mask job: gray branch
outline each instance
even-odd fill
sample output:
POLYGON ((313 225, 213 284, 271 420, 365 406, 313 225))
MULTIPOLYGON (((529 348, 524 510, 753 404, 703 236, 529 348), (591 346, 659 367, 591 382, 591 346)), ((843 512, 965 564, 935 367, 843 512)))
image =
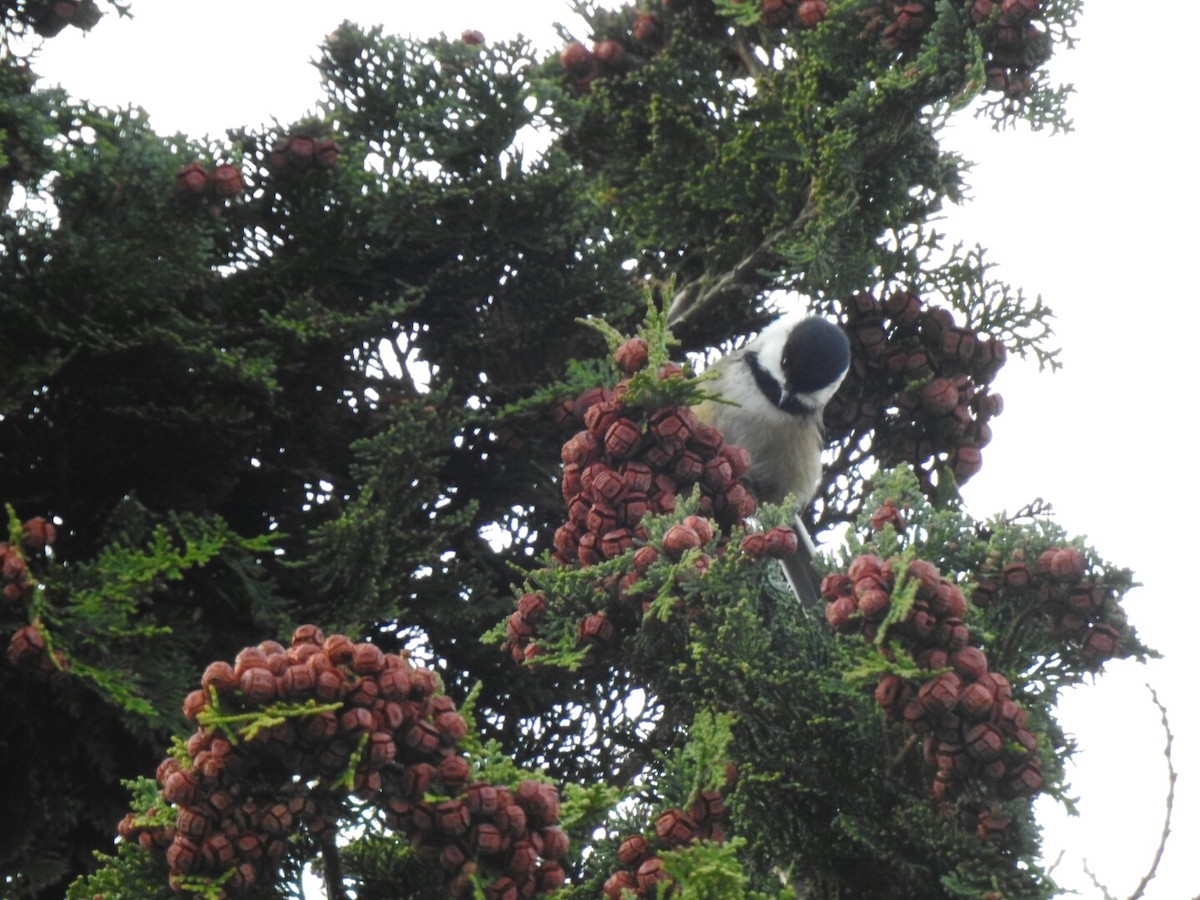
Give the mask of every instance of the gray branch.
MULTIPOLYGON (((1167 762, 1168 782, 1164 821, 1158 844, 1150 868, 1128 900, 1140 900, 1144 895, 1145 890, 1155 877, 1171 831, 1171 823, 1173 814, 1177 773, 1173 764, 1173 735, 1170 728, 1166 709, 1152 686, 1147 684, 1154 703, 1160 711, 1162 724, 1166 737, 1164 753, 1167 762)), ((1083 862, 1083 869, 1093 883, 1102 893, 1105 900, 1117 900, 1092 871, 1085 858, 1083 862)))
POLYGON ((1170 834, 1177 776, 1173 763, 1173 735, 1170 728, 1166 709, 1152 686, 1147 684, 1154 703, 1160 711, 1162 724, 1166 737, 1164 753, 1166 758, 1168 775, 1168 787, 1164 822, 1158 845, 1150 868, 1128 900, 1138 900, 1144 895, 1144 891, 1155 876, 1160 862, 1164 854, 1166 844, 1170 834))
POLYGON ((806 224, 815 217, 816 211, 810 199, 795 220, 764 237, 761 243, 728 271, 714 280, 709 274, 690 281, 675 293, 668 309, 668 325, 673 328, 702 316, 709 307, 724 300, 748 301, 770 281, 762 272, 777 258, 776 250, 779 245, 800 233, 806 224))

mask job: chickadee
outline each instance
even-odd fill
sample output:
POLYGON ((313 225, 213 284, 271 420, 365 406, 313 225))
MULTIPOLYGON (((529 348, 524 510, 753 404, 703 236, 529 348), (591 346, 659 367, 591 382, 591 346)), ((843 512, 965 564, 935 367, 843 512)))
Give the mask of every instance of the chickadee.
POLYGON ((811 501, 819 486, 822 472, 821 453, 824 445, 822 411, 844 379, 850 364, 849 341, 841 328, 822 318, 791 315, 773 321, 750 344, 720 360, 714 367, 716 375, 707 388, 730 403, 707 401, 696 408, 697 417, 719 429, 727 442, 747 449, 752 461, 747 477, 759 502, 782 503, 791 494, 801 509, 811 501))
POLYGON ((801 605, 820 606, 819 577, 811 563, 816 550, 798 513, 812 500, 819 486, 822 472, 821 453, 823 447, 822 412, 848 372, 850 358, 849 341, 841 329, 825 319, 792 315, 775 320, 748 345, 715 363, 711 391, 730 403, 706 401, 695 409, 699 419, 717 427, 729 443, 744 447, 752 456, 747 477, 758 501, 780 504, 791 494, 797 505, 793 524, 799 539, 798 552, 780 561, 792 590, 801 605))

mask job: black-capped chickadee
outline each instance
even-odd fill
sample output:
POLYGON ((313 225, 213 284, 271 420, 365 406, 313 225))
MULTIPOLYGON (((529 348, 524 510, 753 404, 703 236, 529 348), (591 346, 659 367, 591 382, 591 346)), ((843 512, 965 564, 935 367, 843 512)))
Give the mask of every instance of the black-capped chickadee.
POLYGON ((848 372, 850 360, 849 341, 840 327, 822 318, 790 314, 772 322, 749 344, 718 361, 713 368, 715 376, 705 387, 728 402, 707 401, 696 408, 697 417, 721 430, 726 442, 746 448, 752 460, 747 478, 758 501, 780 504, 791 494, 800 509, 808 504, 818 489, 822 473, 821 454, 824 446, 822 412, 848 372))
POLYGON ((838 326, 821 318, 790 314, 771 323, 750 343, 717 362, 708 389, 728 402, 706 401, 696 408, 697 417, 719 429, 727 442, 746 448, 752 459, 746 477, 758 501, 779 504, 791 495, 797 504, 794 527, 800 540, 797 553, 780 562, 795 595, 802 604, 820 605, 819 578, 811 563, 816 550, 798 513, 813 499, 821 481, 823 440, 822 419, 824 408, 844 379, 850 364, 849 340, 838 326))

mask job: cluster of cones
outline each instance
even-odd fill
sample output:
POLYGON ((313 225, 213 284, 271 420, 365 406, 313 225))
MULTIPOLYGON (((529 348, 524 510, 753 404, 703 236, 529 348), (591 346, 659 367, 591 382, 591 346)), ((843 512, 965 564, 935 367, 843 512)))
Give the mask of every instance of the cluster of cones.
POLYGON ((1009 800, 1038 793, 1043 783, 1037 736, 1027 727, 1026 712, 1013 697, 1011 685, 1002 674, 989 671, 986 654, 972 643, 973 635, 964 620, 967 600, 956 585, 942 576, 932 562, 916 559, 904 564, 865 554, 854 559, 846 572, 827 575, 822 585, 828 623, 841 633, 855 633, 880 644, 886 653, 897 647, 929 674, 927 678, 907 678, 894 673, 885 674, 876 686, 875 699, 888 716, 924 738, 924 759, 932 772, 931 795, 939 803, 963 798, 980 806, 980 816, 991 811, 985 801, 992 799, 1009 800))
POLYGON ((245 190, 245 183, 241 170, 233 164, 225 163, 209 167, 198 161, 194 161, 181 166, 174 179, 174 188, 177 195, 186 198, 211 198, 228 199, 242 194, 245 190))
POLYGON ((602 887, 605 900, 622 900, 631 896, 642 898, 655 898, 670 892, 672 880, 664 869, 661 851, 681 848, 700 840, 724 843, 725 835, 721 824, 725 813, 724 793, 719 790, 705 790, 699 792, 686 809, 674 807, 665 810, 656 817, 653 835, 635 834, 622 837, 617 854, 622 867, 612 873, 602 887))
MULTIPOLYGON (((23 604, 37 584, 29 570, 28 554, 42 554, 56 539, 56 527, 44 517, 35 517, 23 522, 20 542, 0 541, 0 611, 9 608, 21 609, 22 617, 25 613, 23 604)), ((15 668, 49 675, 61 670, 67 662, 60 650, 51 655, 46 638, 39 624, 35 622, 17 627, 9 636, 6 653, 7 660, 15 668)))
POLYGON ((1113 589, 1102 575, 1091 572, 1084 552, 1074 547, 1050 547, 1042 552, 1031 567, 1019 549, 1007 561, 987 569, 977 577, 972 601, 984 609, 1001 598, 1033 598, 1055 636, 1062 639, 1079 654, 1084 665, 1094 669, 1118 654, 1122 638, 1121 629, 1107 620, 1116 617, 1119 621, 1124 618, 1118 608, 1113 589))
POLYGON ((765 25, 775 27, 784 27, 791 26, 807 29, 815 28, 828 14, 828 3, 824 0, 759 0, 760 22, 765 25))
POLYGON ((988 53, 986 68, 986 89, 999 92, 1014 100, 1027 96, 1034 86, 1033 72, 1050 58, 1051 44, 1047 31, 1035 21, 1041 5, 1040 0, 973 0, 970 9, 970 17, 981 29, 984 48, 988 53))
POLYGON ((552 891, 563 885, 568 839, 559 825, 559 800, 556 788, 529 780, 514 789, 474 780, 471 764, 456 751, 469 726, 432 671, 368 642, 354 643, 341 634, 325 638, 314 625, 298 627, 289 649, 270 641, 242 650, 232 664, 218 660, 205 669, 200 688, 184 700, 184 715, 199 726, 187 743, 187 758, 168 757, 157 769, 161 798, 175 817, 128 815, 119 826, 122 837, 165 854, 173 885, 183 887, 188 879, 205 881, 232 896, 274 880, 289 839, 298 834, 320 839, 346 814, 349 795, 379 810, 387 824, 407 834, 420 859, 444 872, 450 895, 473 898, 475 882, 483 883, 489 900, 515 900, 552 891))
MULTIPOLYGON (((562 445, 562 495, 567 505, 568 521, 554 534, 555 559, 564 564, 578 562, 587 565, 619 556, 632 547, 634 539, 646 539, 642 519, 649 514, 669 514, 675 510, 677 496, 700 486, 700 515, 713 517, 723 529, 738 524, 756 511, 756 502, 739 479, 749 467, 749 454, 742 448, 726 444, 719 430, 700 422, 687 405, 648 410, 626 404, 623 398, 629 382, 626 378, 612 390, 596 387, 561 405, 555 415, 561 424, 579 423, 584 426, 562 445)), ((618 365, 629 376, 646 366, 649 354, 644 338, 632 338, 615 351, 618 365)), ((683 377, 679 367, 667 364, 658 374, 660 379, 683 377)))
MULTIPOLYGON (((194 199, 230 199, 246 192, 246 181, 241 169, 230 162, 208 166, 198 160, 180 166, 174 180, 174 190, 179 197, 194 199)), ((330 169, 336 164, 340 151, 338 144, 329 137, 315 137, 305 134, 292 134, 276 142, 267 154, 267 162, 273 171, 280 174, 294 174, 314 170, 330 169)))
POLYGON ((896 290, 881 302, 872 293, 859 293, 844 304, 853 362, 844 383, 825 410, 825 424, 832 440, 874 429, 872 451, 884 465, 912 464, 927 493, 936 491, 934 472, 945 466, 960 485, 982 468, 982 448, 992 440, 989 421, 1003 410, 1002 398, 987 387, 1008 357, 1002 342, 959 324, 946 308, 926 306, 914 293, 896 290))
MULTIPOLYGON (((1050 58, 1051 46, 1048 32, 1036 22, 1042 0, 965 0, 967 25, 979 29, 986 55, 986 88, 1016 99, 1026 96, 1033 87, 1033 72, 1050 58)), ((660 14, 648 11, 639 12, 628 34, 595 41, 590 47, 580 42, 569 43, 560 54, 560 65, 572 84, 585 91, 596 78, 631 71, 645 55, 660 50, 666 40, 670 14, 685 6, 703 7, 708 15, 716 14, 716 7, 708 0, 663 0, 660 14)), ((938 11, 932 0, 881 0, 858 13, 864 23, 862 37, 877 39, 889 50, 900 54, 918 50, 938 11)), ((758 22, 772 28, 814 29, 829 16, 828 0, 757 0, 758 22)))
POLYGON ((338 144, 332 139, 327 137, 315 137, 303 134, 293 134, 275 143, 268 155, 268 161, 272 169, 276 171, 300 172, 315 168, 328 169, 335 165, 340 151, 338 144))

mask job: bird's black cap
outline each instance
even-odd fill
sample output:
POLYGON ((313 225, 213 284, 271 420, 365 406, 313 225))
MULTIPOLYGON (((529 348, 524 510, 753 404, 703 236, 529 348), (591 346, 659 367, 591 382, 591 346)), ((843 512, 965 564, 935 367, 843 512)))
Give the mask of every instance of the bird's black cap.
POLYGON ((849 341, 841 328, 825 319, 811 316, 802 320, 793 327, 786 340, 780 365, 787 382, 787 389, 793 393, 808 394, 821 390, 838 381, 848 369, 850 360, 849 341))

